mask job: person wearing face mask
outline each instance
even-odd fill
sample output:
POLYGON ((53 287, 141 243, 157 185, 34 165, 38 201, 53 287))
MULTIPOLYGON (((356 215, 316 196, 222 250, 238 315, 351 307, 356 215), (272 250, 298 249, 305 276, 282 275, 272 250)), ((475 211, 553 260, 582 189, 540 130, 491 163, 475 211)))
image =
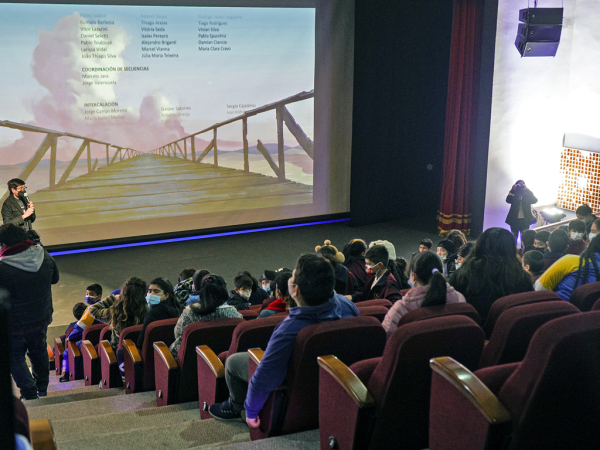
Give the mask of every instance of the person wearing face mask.
POLYGON ((455 243, 448 239, 444 239, 438 243, 436 252, 442 261, 444 267, 443 272, 444 276, 449 277, 456 270, 455 263, 457 256, 455 252, 455 243))
POLYGON ((546 290, 551 290, 557 293, 563 300, 568 301, 574 289, 584 284, 600 281, 600 237, 596 236, 591 241, 586 249, 580 256, 568 254, 557 261, 535 282, 535 291, 546 290))
POLYGON ((457 257, 455 265, 455 269, 457 270, 462 266, 464 262, 471 252, 474 246, 474 243, 470 242, 463 244, 459 249, 457 253, 457 257))
MULTIPOLYGON (((199 287, 201 284, 203 278, 211 272, 205 269, 200 269, 193 274, 192 278, 186 281, 188 284, 188 293, 185 302, 182 307, 182 309, 192 304, 200 301, 200 296, 199 287)), ((177 290, 177 286, 174 288, 175 296, 178 300, 178 303, 181 305, 182 298, 178 297, 177 290)))
POLYGON ((585 230, 585 223, 582 221, 577 219, 570 222, 568 227, 569 241, 569 245, 566 251, 567 254, 576 255, 581 255, 587 247, 588 243, 584 240, 585 230))
POLYGON ((136 345, 141 352, 144 343, 145 331, 148 325, 155 321, 176 318, 180 317, 181 311, 180 306, 175 297, 173 287, 169 280, 161 277, 152 280, 149 285, 146 297, 146 301, 149 307, 149 310, 144 319, 143 327, 139 335, 136 345))
POLYGON ((397 281, 388 268, 389 253, 385 246, 377 244, 369 248, 365 255, 365 265, 367 276, 363 291, 354 293, 352 296, 348 295, 347 298, 351 299, 354 303, 367 300, 384 298, 394 303, 402 298, 397 281))
POLYGON ((9 194, 2 206, 1 213, 4 224, 12 223, 22 228, 26 231, 32 230, 32 224, 36 219, 35 208, 32 201, 31 203, 26 196, 26 189, 25 182, 17 177, 8 181, 8 186, 9 194))
POLYGON ((592 224, 590 228, 590 230, 588 234, 588 241, 591 242, 594 238, 600 234, 600 219, 596 219, 592 224))
POLYGON ((252 293, 253 280, 249 276, 242 274, 235 277, 234 282, 235 289, 229 293, 230 296, 226 304, 235 307, 238 311, 250 309, 250 305, 249 300, 252 293))
POLYGON ((566 254, 566 250, 569 245, 569 237, 566 231, 559 229, 555 229, 549 236, 547 244, 548 251, 544 253, 544 264, 543 271, 545 271, 566 254))
POLYGON ((506 198, 506 203, 511 204, 510 209, 505 221, 510 227, 516 242, 520 233, 529 228, 533 221, 533 217, 531 209, 531 205, 537 203, 537 199, 533 193, 527 188, 523 180, 518 180, 512 187, 506 198))

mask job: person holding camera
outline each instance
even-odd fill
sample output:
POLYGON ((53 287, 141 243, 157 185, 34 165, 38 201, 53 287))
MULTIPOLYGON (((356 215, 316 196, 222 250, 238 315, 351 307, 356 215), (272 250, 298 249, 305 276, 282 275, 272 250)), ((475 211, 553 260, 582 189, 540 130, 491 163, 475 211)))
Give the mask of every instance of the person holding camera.
POLYGON ((506 198, 506 202, 512 205, 511 206, 505 222, 510 226, 511 230, 515 237, 515 242, 518 238, 520 233, 529 228, 533 221, 533 217, 531 209, 531 205, 537 203, 537 199, 533 193, 527 188, 523 180, 518 180, 512 187, 506 198))
POLYGON ((4 202, 2 206, 1 212, 3 224, 7 224, 11 223, 21 227, 28 233, 33 229, 32 224, 36 219, 35 208, 33 203, 27 197, 25 182, 17 177, 8 181, 8 189, 10 193, 8 197, 4 202))

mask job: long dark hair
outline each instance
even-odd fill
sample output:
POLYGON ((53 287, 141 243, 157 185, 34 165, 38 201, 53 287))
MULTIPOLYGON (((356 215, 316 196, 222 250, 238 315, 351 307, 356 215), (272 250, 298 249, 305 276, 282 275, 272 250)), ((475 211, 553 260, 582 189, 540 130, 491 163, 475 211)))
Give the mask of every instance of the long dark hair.
POLYGON ((199 290, 200 301, 191 305, 190 308, 193 313, 197 315, 205 315, 213 313, 216 309, 228 300, 228 294, 225 281, 221 276, 214 274, 207 274, 202 280, 199 290))
POLYGON ((169 297, 163 302, 169 311, 173 315, 180 315, 182 310, 179 303, 176 299, 174 293, 173 287, 170 280, 160 277, 153 279, 150 283, 150 285, 156 285, 169 297))
POLYGON ((454 273, 450 283, 454 286, 467 285, 466 292, 461 292, 467 297, 471 295, 477 295, 483 292, 490 292, 490 297, 496 299, 508 295, 521 292, 523 280, 530 281, 529 275, 525 272, 516 254, 514 235, 506 229, 500 228, 489 228, 479 237, 473 249, 458 271, 454 273))
POLYGON ((397 278, 398 283, 401 290, 404 289, 410 289, 411 286, 408 282, 408 278, 406 274, 407 270, 408 264, 407 260, 403 257, 397 257, 395 261, 394 261, 399 278, 397 278))
POLYGON ((429 290, 426 294, 421 306, 422 307, 441 305, 446 303, 447 286, 445 277, 443 275, 443 265, 441 259, 434 252, 425 251, 417 254, 412 260, 410 264, 410 271, 414 273, 417 278, 420 282, 429 286, 429 290))
POLYGON ((342 252, 344 254, 345 260, 344 265, 349 266, 353 260, 360 259, 364 260, 364 254, 367 250, 367 246, 365 242, 361 239, 354 239, 349 242, 343 247, 342 252))
POLYGON ((587 283, 590 263, 591 262, 595 272, 596 281, 600 281, 600 273, 595 255, 595 253, 600 253, 600 236, 596 236, 590 243, 585 251, 581 254, 579 262, 579 267, 574 285, 574 288, 578 287, 579 280, 582 279, 582 285, 587 283))
POLYGON ((147 285, 145 281, 137 277, 130 277, 124 284, 118 297, 110 308, 112 317, 111 326, 119 333, 125 328, 138 324, 143 322, 147 309, 146 301, 147 285))

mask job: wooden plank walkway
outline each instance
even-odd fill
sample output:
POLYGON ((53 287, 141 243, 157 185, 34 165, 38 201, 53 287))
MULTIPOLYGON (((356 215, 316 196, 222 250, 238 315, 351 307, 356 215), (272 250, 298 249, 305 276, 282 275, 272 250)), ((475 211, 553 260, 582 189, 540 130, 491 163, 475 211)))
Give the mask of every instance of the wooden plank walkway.
POLYGON ((31 197, 35 204, 38 218, 34 227, 39 230, 69 226, 94 225, 141 219, 158 219, 185 215, 235 211, 250 209, 306 204, 312 203, 313 187, 290 181, 281 181, 274 177, 206 164, 200 164, 176 158, 150 154, 144 154, 107 167, 102 167, 93 172, 71 180, 66 184, 52 190, 44 189, 38 191, 31 197))

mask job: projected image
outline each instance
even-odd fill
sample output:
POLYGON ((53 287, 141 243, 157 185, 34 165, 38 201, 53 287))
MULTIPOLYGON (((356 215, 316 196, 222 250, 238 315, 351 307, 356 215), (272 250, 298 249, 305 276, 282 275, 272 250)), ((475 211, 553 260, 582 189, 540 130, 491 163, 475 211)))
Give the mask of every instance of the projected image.
POLYGON ((0 182, 16 177, 24 180, 38 217, 34 225, 49 245, 263 221, 290 216, 313 202, 313 164, 315 11, 311 8, 217 8, 1 4, 0 9, 0 68, 2 99, 0 106, 0 182))

